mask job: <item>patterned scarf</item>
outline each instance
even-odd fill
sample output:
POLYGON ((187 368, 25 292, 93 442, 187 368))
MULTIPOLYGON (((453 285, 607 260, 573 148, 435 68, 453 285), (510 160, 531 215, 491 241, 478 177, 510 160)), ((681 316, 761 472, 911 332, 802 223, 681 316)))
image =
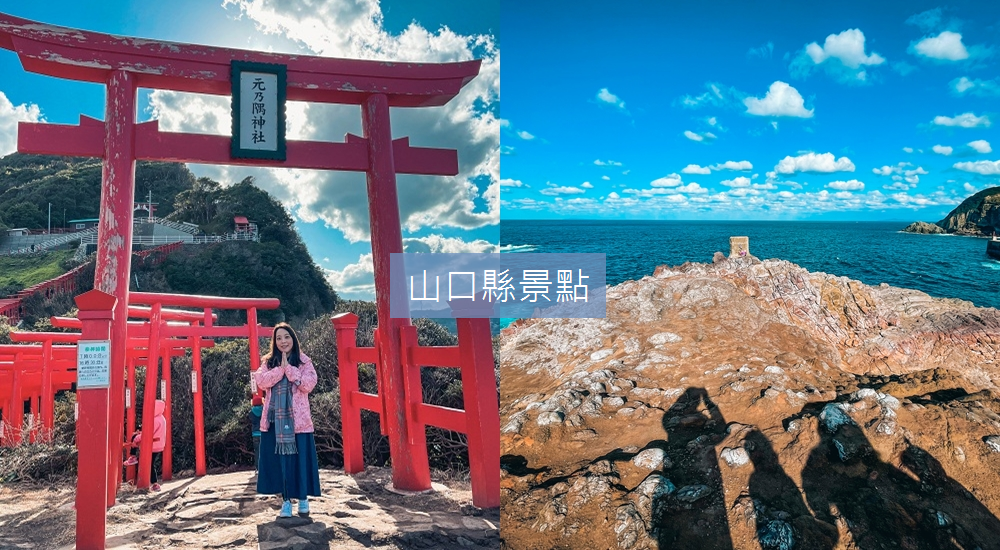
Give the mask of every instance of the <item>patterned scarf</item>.
POLYGON ((292 392, 291 383, 284 376, 274 387, 274 391, 272 396, 271 409, 274 415, 274 423, 276 438, 276 454, 286 455, 297 454, 296 440, 294 429, 294 421, 292 409, 292 392))

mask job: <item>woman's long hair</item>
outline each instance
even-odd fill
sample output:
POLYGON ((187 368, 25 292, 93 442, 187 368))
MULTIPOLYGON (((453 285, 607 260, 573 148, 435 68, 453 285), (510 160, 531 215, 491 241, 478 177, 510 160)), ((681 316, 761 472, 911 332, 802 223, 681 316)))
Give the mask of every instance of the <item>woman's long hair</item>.
POLYGON ((301 363, 300 356, 299 340, 296 334, 290 325, 285 322, 281 322, 275 325, 270 344, 270 351, 264 358, 267 364, 268 368, 275 368, 281 365, 282 353, 277 349, 276 342, 276 334, 279 329, 285 329, 291 337, 294 345, 288 355, 288 364, 298 367, 301 363))

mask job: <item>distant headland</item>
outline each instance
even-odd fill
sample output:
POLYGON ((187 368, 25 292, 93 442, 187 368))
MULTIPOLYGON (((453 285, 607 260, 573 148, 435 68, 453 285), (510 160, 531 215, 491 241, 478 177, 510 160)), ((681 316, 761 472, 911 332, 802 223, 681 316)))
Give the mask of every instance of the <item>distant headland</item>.
POLYGON ((986 237, 1000 234, 1000 187, 992 187, 976 193, 965 200, 942 220, 935 223, 916 222, 903 229, 904 232, 927 234, 949 234, 986 237))

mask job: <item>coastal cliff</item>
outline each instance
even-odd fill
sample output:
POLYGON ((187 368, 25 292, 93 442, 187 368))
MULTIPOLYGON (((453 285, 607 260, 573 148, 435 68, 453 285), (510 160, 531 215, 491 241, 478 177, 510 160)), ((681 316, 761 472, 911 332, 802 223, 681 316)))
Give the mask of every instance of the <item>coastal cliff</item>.
POLYGON ((1000 398, 1000 311, 884 285, 873 287, 842 277, 808 271, 789 262, 748 257, 656 269, 655 275, 609 288, 606 319, 534 319, 517 323, 499 336, 501 367, 502 536, 508 548, 700 548, 757 549, 891 547, 938 549, 953 540, 964 548, 995 548, 1000 516, 1000 398))
POLYGON ((989 236, 1000 233, 1000 187, 992 187, 979 192, 966 199, 942 220, 932 224, 924 222, 917 222, 907 227, 902 231, 916 233, 944 233, 973 236, 989 236))

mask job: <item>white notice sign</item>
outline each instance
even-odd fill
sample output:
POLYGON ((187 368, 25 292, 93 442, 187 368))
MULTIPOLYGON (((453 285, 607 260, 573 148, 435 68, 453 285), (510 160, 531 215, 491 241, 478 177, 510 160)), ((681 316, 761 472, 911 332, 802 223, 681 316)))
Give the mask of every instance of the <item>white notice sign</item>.
POLYGON ((245 71, 240 74, 240 148, 267 151, 278 151, 279 146, 277 129, 279 125, 278 82, 278 74, 245 71))
POLYGON ((110 380, 110 341, 86 341, 80 340, 77 347, 77 389, 98 388, 108 388, 110 380))

